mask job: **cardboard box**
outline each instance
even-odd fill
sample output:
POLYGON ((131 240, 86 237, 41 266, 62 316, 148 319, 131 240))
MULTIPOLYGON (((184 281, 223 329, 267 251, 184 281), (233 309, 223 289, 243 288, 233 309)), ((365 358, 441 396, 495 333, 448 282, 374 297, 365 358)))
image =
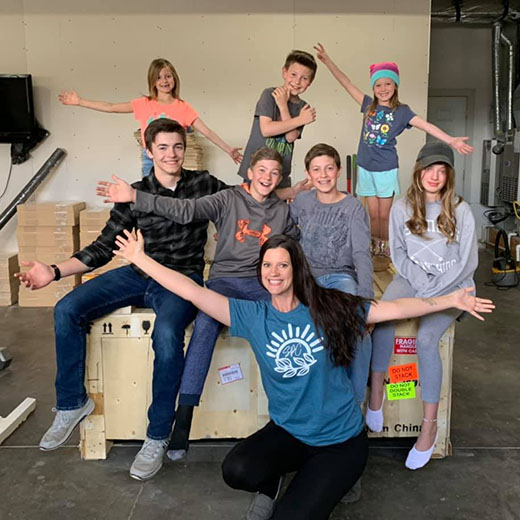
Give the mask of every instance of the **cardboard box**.
POLYGON ((52 307, 62 298, 72 290, 80 283, 80 276, 71 276, 57 282, 52 282, 49 286, 36 290, 29 289, 22 286, 19 293, 19 303, 20 307, 52 307))
POLYGON ((105 225, 110 216, 110 207, 105 209, 86 209, 80 212, 80 227, 81 231, 92 231, 101 230, 105 225))
POLYGON ((28 203, 17 205, 18 226, 75 226, 79 224, 79 214, 86 206, 85 202, 65 201, 58 202, 28 203))
POLYGON ((15 273, 19 271, 18 262, 18 254, 4 254, 0 256, 0 306, 8 306, 18 302, 19 280, 13 276, 15 273))
POLYGON ((17 231, 17 238, 19 247, 22 248, 29 246, 39 248, 39 247, 52 248, 59 252, 68 251, 77 251, 79 247, 79 226, 73 226, 65 227, 59 226, 18 226, 17 231))
POLYGON ((83 249, 85 247, 89 245, 94 241, 95 241, 100 234, 100 230, 86 230, 86 231, 82 228, 80 226, 79 243, 79 249, 83 249))
MULTIPOLYGON (((44 263, 48 264, 48 265, 61 263, 67 260, 72 256, 74 252, 73 250, 59 251, 52 247, 48 248, 23 246, 19 251, 18 255, 21 263, 23 261, 33 261, 37 260, 44 263)), ((20 270, 25 271, 30 268, 26 266, 20 265, 20 270)))

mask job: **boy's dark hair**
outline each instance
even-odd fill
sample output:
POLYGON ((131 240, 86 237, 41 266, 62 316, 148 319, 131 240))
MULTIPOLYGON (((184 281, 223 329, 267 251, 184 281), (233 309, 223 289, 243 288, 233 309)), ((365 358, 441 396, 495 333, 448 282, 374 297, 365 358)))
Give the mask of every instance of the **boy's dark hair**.
POLYGON ((144 134, 146 149, 152 152, 152 145, 158 133, 177 133, 181 136, 185 149, 186 147, 186 133, 184 127, 179 123, 177 121, 166 118, 161 118, 151 122, 147 127, 144 134))
POLYGON ((338 151, 333 147, 324 143, 320 143, 313 146, 307 153, 304 160, 306 170, 309 171, 310 164, 313 159, 320 156, 327 156, 333 158, 338 169, 341 168, 341 160, 338 151))
POLYGON ((256 163, 262 160, 274 160, 280 164, 280 173, 282 173, 283 164, 283 160, 280 154, 276 149, 267 147, 262 147, 255 151, 252 155, 250 161, 250 168, 253 168, 256 163))
POLYGON ((285 70, 289 68, 292 63, 297 63, 308 68, 312 71, 312 80, 314 79, 317 69, 317 64, 315 58, 309 53, 305 51, 297 50, 292 50, 287 57, 284 66, 285 70))

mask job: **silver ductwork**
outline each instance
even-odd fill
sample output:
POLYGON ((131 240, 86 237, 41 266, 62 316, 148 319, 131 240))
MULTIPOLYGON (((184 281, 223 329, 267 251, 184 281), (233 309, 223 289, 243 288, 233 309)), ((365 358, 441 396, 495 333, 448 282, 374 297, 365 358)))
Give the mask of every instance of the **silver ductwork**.
POLYGON ((502 21, 509 20, 516 21, 520 20, 520 11, 517 5, 512 8, 508 0, 501 2, 493 2, 450 0, 432 0, 431 13, 431 19, 433 23, 460 23, 466 25, 490 25, 498 21, 502 21))

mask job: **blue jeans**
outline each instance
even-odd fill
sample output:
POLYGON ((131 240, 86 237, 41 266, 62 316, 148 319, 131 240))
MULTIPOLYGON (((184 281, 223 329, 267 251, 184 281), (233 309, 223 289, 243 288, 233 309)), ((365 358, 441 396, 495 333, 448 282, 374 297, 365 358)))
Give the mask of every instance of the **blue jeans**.
MULTIPOLYGON (((195 320, 193 332, 186 355, 184 370, 181 383, 179 399, 179 405, 198 406, 216 342, 223 325, 200 310, 195 320)), ((271 297, 256 277, 238 278, 229 278, 219 278, 211 279, 206 282, 207 287, 218 293, 229 297, 247 300, 265 300, 271 297)))
MULTIPOLYGON (((363 339, 358 342, 354 358, 351 364, 348 368, 348 373, 351 380, 356 400, 361 404, 365 399, 372 349, 372 342, 370 334, 366 334, 363 339)), ((336 273, 319 276, 316 280, 320 286, 327 288, 333 288, 349 294, 357 295, 357 282, 353 277, 345 273, 336 273)))
POLYGON ((153 166, 153 160, 149 158, 149 157, 146 152, 146 148, 142 148, 142 176, 144 177, 149 174, 153 166))
MULTIPOLYGON (((86 335, 89 323, 119 308, 129 305, 140 307, 151 307, 157 315, 152 335, 152 346, 155 354, 152 389, 153 400, 148 411, 149 424, 147 432, 148 437, 159 440, 169 438, 175 414, 175 404, 184 364, 184 329, 194 318, 196 310, 193 305, 164 288, 152 279, 142 277, 129 265, 105 273, 77 287, 57 303, 54 310, 54 316, 57 362, 56 390, 58 410, 72 410, 82 407, 88 399, 84 384, 86 351, 86 335)), ((190 275, 192 279, 202 285, 202 278, 198 275, 190 275)))

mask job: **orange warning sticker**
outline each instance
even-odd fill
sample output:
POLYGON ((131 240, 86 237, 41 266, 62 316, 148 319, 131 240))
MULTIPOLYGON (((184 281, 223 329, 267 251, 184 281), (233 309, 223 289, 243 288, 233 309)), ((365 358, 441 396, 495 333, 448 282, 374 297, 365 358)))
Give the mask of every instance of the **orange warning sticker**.
POLYGON ((397 383, 416 380, 418 379, 417 367, 416 363, 408 363, 410 364, 397 365, 389 367, 389 375, 391 383, 397 383))

